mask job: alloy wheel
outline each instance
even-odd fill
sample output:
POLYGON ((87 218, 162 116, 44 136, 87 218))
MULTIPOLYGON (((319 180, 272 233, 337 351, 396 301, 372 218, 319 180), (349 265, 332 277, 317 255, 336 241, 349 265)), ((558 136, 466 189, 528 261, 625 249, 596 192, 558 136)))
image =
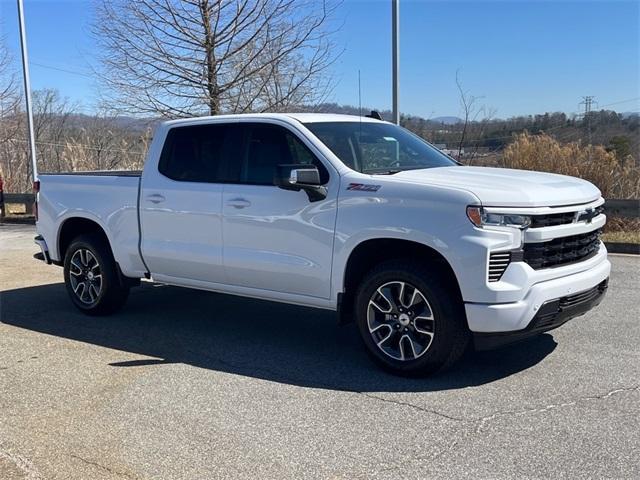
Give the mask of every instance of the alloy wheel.
POLYGON ((102 272, 97 258, 87 249, 82 248, 75 251, 70 261, 69 276, 72 289, 77 298, 84 304, 89 306, 95 303, 98 299, 102 290, 102 272))
POLYGON ((378 348, 386 355, 396 360, 403 361, 409 361, 417 359, 426 353, 432 344, 435 333, 435 320, 432 308, 423 293, 415 286, 403 281, 390 281, 377 288, 370 298, 367 310, 367 323, 369 331, 378 348))

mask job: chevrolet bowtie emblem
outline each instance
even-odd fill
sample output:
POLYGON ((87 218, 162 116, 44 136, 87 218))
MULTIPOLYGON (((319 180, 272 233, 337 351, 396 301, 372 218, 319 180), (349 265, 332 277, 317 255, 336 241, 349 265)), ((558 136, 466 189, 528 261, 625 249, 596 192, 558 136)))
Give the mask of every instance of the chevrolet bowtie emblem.
POLYGON ((577 222, 584 221, 587 223, 592 223, 593 217, 597 216, 597 212, 593 209, 589 209, 582 212, 580 213, 577 219, 577 222))

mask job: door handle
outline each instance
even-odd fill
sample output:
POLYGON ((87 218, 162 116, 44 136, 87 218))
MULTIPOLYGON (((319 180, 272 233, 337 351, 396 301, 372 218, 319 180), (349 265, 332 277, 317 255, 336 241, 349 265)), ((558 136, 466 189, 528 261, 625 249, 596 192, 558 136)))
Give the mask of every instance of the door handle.
POLYGON ((248 207, 251 205, 251 202, 243 198, 235 198, 227 201, 226 205, 233 207, 237 209, 240 209, 248 207))
POLYGON ((146 195, 146 200, 151 202, 155 204, 161 203, 161 202, 165 201, 165 197, 163 195, 157 194, 146 195))

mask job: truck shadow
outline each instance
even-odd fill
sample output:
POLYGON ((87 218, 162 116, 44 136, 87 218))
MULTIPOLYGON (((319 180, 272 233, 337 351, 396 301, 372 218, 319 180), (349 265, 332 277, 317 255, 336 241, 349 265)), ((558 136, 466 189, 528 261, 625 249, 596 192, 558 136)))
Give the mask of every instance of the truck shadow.
POLYGON ((122 361, 111 363, 114 368, 131 368, 169 363, 184 363, 199 367, 299 386, 361 392, 402 391, 416 392, 455 389, 486 384, 519 372, 537 364, 555 349, 556 343, 550 335, 542 335, 522 344, 490 352, 470 352, 450 371, 423 379, 399 378, 380 371, 368 358, 361 345, 354 325, 338 326, 335 315, 331 312, 225 295, 159 285, 147 284, 132 290, 128 303, 120 313, 109 317, 87 317, 76 311, 69 301, 63 284, 59 283, 0 292, 0 322, 21 328, 153 358, 131 360, 127 354, 122 361))

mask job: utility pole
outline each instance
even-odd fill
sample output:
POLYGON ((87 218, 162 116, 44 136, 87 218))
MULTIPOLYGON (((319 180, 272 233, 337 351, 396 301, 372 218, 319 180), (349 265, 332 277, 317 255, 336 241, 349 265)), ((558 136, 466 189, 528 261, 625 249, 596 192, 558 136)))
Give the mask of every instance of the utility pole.
POLYGON ((23 0, 17 0, 19 25, 23 71, 25 97, 29 135, 29 141, 32 166, 32 171, 33 183, 38 180, 36 155, 35 136, 34 131, 30 81, 30 77, 25 26, 23 0))
POLYGON ((594 101, 595 96, 583 96, 583 101, 578 105, 584 105, 584 118, 587 122, 589 146, 592 144, 592 139, 591 118, 591 114, 590 116, 592 104, 597 102, 594 101))
POLYGON ((392 0, 392 109, 393 123, 400 125, 399 100, 399 92, 398 88, 399 76, 399 0, 392 0))

